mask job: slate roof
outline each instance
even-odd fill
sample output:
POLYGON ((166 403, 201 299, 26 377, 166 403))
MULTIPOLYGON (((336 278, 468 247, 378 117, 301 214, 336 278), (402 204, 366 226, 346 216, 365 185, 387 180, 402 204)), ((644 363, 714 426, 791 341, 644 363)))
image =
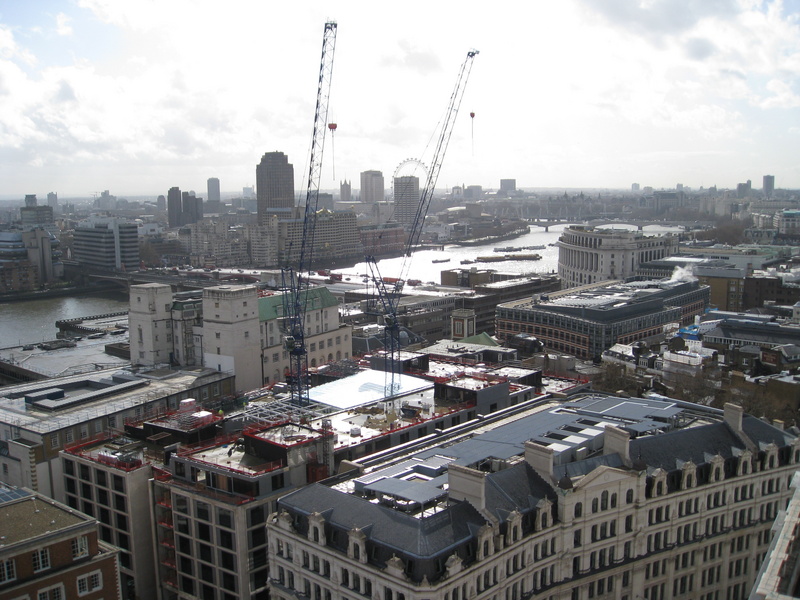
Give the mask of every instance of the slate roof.
POLYGON ((737 456, 747 447, 726 423, 719 422, 700 427, 673 431, 659 435, 644 437, 630 441, 630 455, 632 459, 641 458, 648 466, 648 473, 660 467, 666 471, 675 471, 685 462, 690 460, 697 465, 708 463, 717 453, 725 459, 737 456))
POLYGON ((500 522, 504 522, 511 511, 518 510, 523 513, 534 509, 537 503, 546 497, 555 498, 552 486, 545 482, 533 469, 527 462, 522 462, 508 468, 487 475, 485 493, 486 505, 500 522))
POLYGON ((772 443, 779 447, 791 444, 795 437, 793 434, 778 428, 762 420, 752 416, 748 415, 743 417, 742 429, 751 440, 762 448, 772 443))
POLYGON ((303 487, 279 500, 279 505, 307 515, 324 507, 330 507, 325 513, 325 518, 330 525, 346 531, 356 528, 361 529, 369 540, 396 551, 396 553, 420 558, 429 558, 445 552, 449 555, 454 546, 466 543, 472 539, 474 529, 485 525, 486 519, 467 502, 457 503, 438 513, 421 518, 377 504, 356 496, 342 493, 317 483, 303 487))

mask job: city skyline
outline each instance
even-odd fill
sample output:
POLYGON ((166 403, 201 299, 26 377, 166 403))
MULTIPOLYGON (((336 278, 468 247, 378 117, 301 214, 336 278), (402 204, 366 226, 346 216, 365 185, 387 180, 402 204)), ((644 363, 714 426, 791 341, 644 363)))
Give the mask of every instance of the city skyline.
POLYGON ((338 189, 339 180, 358 181, 361 171, 380 170, 389 182, 395 167, 411 155, 425 161, 460 65, 470 48, 479 50, 437 186, 438 190, 464 184, 497 189, 501 178, 516 178, 518 188, 628 188, 635 182, 658 189, 685 186, 732 188, 749 179, 757 190, 765 174, 775 175, 776 188, 800 188, 796 151, 800 137, 800 2, 794 1, 618 2, 595 4, 585 0, 495 8, 483 3, 424 5, 412 2, 401 11, 376 14, 359 3, 308 3, 270 7, 241 2, 219 11, 217 3, 126 4, 92 0, 73 3, 56 0, 38 3, 0 3, 0 175, 0 199, 57 191, 60 197, 87 197, 99 188, 126 195, 164 195, 171 187, 204 190, 209 177, 219 178, 223 191, 255 184, 255 165, 265 152, 282 151, 295 166, 295 189, 304 193, 323 25, 330 18, 339 24, 328 121, 338 123, 335 143, 327 136, 321 189, 338 189))

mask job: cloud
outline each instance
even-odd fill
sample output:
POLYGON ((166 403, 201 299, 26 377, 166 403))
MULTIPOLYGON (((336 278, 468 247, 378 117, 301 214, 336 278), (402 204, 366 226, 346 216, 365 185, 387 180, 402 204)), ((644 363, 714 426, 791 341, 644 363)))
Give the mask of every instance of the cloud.
POLYGON ((603 18, 611 25, 650 38, 666 35, 674 35, 690 31, 702 20, 711 17, 727 18, 736 13, 738 8, 736 0, 606 0, 602 2, 596 2, 592 0, 580 0, 585 7, 603 18))
POLYGON ((426 75, 442 71, 442 66, 437 55, 431 51, 421 50, 412 46, 412 44, 406 40, 399 41, 399 52, 386 57, 382 61, 384 66, 396 66, 410 69, 418 73, 426 75))
POLYGON ((70 36, 73 34, 73 30, 70 24, 71 19, 63 13, 56 14, 56 31, 58 35, 65 36, 70 36))
POLYGON ((776 108, 787 109, 800 107, 800 95, 794 93, 788 84, 783 81, 774 79, 767 82, 766 89, 770 92, 772 92, 772 96, 764 99, 758 104, 762 108, 769 109, 776 108))
POLYGON ((56 102, 62 103, 73 102, 77 100, 75 92, 71 85, 67 82, 62 80, 59 85, 58 90, 55 96, 56 102))
POLYGON ((688 40, 685 47, 685 51, 688 57, 694 60, 703 60, 708 58, 714 54, 716 50, 715 45, 709 40, 701 38, 693 38, 688 40))

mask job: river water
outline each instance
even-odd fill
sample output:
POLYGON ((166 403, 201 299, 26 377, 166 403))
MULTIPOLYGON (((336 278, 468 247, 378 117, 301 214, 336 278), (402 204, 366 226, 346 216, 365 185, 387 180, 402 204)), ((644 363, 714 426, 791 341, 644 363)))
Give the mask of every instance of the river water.
MULTIPOLYGON (((378 260, 380 275, 384 277, 402 277, 439 283, 441 270, 474 267, 522 274, 557 273, 558 248, 554 245, 565 225, 551 226, 548 231, 532 225, 530 233, 513 239, 476 246, 445 245, 444 250, 427 250, 415 252, 405 271, 401 276, 404 261, 402 257, 378 260), (479 256, 500 255, 492 252, 494 247, 546 246, 542 249, 522 251, 527 254, 535 253, 542 256, 541 260, 533 261, 512 260, 497 262, 462 265, 461 260, 474 260, 479 256), (448 262, 431 262, 449 258, 448 262)), ((56 338, 57 329, 55 325, 56 320, 97 315, 128 310, 128 295, 105 293, 78 297, 64 297, 0 304, 0 348, 39 342, 56 338)), ((361 275, 369 272, 367 265, 362 262, 352 267, 335 270, 356 282, 361 275)), ((678 232, 680 228, 657 226, 647 226, 643 229, 648 233, 678 232)), ((631 228, 633 227, 616 223, 615 228, 631 228)))
MULTIPOLYGON (((444 250, 426 250, 415 252, 411 260, 404 265, 403 257, 382 259, 377 262, 381 277, 401 277, 405 279, 418 279, 422 281, 440 283, 440 273, 444 270, 463 268, 493 269, 497 271, 524 274, 539 274, 558 273, 558 248, 554 245, 567 225, 550 226, 547 232, 542 228, 531 225, 529 233, 513 239, 492 242, 479 246, 444 245, 444 250), (536 261, 524 260, 512 260, 462 265, 461 260, 474 260, 480 256, 497 256, 501 254, 492 252, 495 247, 511 247, 544 246, 544 249, 524 250, 519 254, 539 254, 542 258, 536 261), (432 261, 450 258, 449 262, 434 262, 432 261)), ((369 267, 363 262, 349 268, 337 269, 336 272, 352 279, 369 273, 369 267)), ((682 228, 654 225, 643 227, 644 234, 679 233, 682 228)), ((628 224, 613 224, 614 229, 636 229, 636 227, 628 224)), ((514 253, 503 253, 513 257, 514 253)), ((610 228, 613 226, 605 226, 599 228, 610 228)))
POLYGON ((0 303, 0 348, 9 347, 55 339, 58 330, 54 324, 58 320, 97 315, 128 310, 128 296, 119 292, 75 297, 63 297, 8 303, 0 303))

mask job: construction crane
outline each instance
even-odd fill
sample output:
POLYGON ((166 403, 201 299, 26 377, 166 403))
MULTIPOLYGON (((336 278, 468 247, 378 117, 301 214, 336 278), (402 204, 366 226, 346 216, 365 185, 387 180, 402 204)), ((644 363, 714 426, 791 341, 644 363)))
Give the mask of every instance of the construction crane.
POLYGON ((410 265, 412 252, 419 241, 425 218, 427 214, 453 129, 455 121, 472 67, 473 59, 480 52, 473 49, 468 52, 460 68, 455 86, 452 92, 444 118, 441 130, 428 171, 426 184, 421 194, 412 223, 409 229, 404 251, 404 256, 399 277, 390 281, 381 277, 374 255, 366 257, 366 262, 378 292, 384 316, 384 346, 386 363, 383 368, 387 373, 385 388, 385 397, 390 398, 398 392, 399 386, 396 375, 398 367, 397 355, 400 345, 397 309, 399 300, 410 265))
POLYGON ((314 225, 318 203, 324 144, 327 127, 328 104, 330 91, 337 27, 336 22, 325 22, 313 132, 310 154, 309 167, 302 233, 295 267, 289 266, 282 268, 282 299, 284 319, 284 348, 289 353, 290 367, 289 383, 292 403, 298 407, 308 404, 308 364, 305 340, 305 316, 308 297, 308 276, 303 276, 306 268, 312 264, 314 245, 314 225))

